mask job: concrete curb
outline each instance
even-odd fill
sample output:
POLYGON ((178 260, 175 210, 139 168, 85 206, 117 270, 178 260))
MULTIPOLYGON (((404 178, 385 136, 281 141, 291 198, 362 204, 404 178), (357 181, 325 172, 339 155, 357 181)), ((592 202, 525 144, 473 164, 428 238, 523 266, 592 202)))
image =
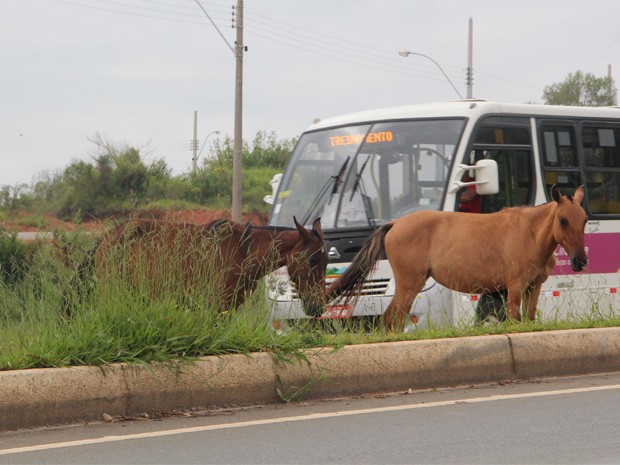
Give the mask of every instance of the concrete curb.
POLYGON ((204 358, 195 363, 178 365, 160 364, 149 366, 120 364, 107 367, 86 367, 20 370, 0 372, 0 431, 101 420, 104 413, 114 416, 130 416, 146 412, 168 412, 174 410, 277 403, 281 396, 314 399, 438 387, 620 371, 620 327, 414 341, 347 346, 337 351, 325 348, 309 350, 305 353, 309 362, 297 361, 291 363, 275 362, 271 355, 264 353, 204 358))

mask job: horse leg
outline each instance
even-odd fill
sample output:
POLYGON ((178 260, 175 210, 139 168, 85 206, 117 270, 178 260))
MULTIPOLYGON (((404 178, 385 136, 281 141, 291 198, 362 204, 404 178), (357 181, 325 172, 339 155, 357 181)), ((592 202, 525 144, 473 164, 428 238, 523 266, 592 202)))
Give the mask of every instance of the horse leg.
POLYGON ((527 288, 525 292, 527 312, 527 317, 530 321, 535 319, 536 309, 537 304, 541 290, 542 285, 547 279, 549 275, 552 271, 556 261, 555 255, 552 253, 545 268, 527 288))
POLYGON ((527 287, 525 294, 525 300, 527 311, 527 319, 534 321, 536 313, 536 308, 542 285, 542 283, 527 287))
POLYGON ((520 287, 512 285, 508 287, 508 298, 507 311, 509 320, 514 320, 521 321, 521 315, 520 310, 522 298, 522 291, 520 287))
POLYGON ((399 286, 397 282, 394 296, 383 315, 382 316, 383 323, 388 329, 396 331, 403 331, 405 320, 411 309, 413 301, 422 288, 425 281, 423 281, 416 283, 412 286, 399 286))

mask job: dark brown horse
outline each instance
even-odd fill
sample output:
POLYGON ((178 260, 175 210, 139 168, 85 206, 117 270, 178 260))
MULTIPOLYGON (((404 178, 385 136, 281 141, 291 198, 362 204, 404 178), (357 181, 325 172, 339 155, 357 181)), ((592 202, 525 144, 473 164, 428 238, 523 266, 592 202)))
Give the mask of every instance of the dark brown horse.
POLYGON ((260 279, 267 274, 281 267, 286 267, 292 282, 296 287, 308 313, 319 314, 324 305, 325 287, 325 274, 327 259, 320 219, 316 219, 310 231, 294 220, 296 228, 270 227, 259 227, 251 225, 241 225, 225 220, 219 220, 207 225, 192 224, 146 219, 136 219, 121 223, 103 236, 94 253, 94 268, 100 279, 107 273, 114 272, 133 283, 146 282, 150 294, 157 294, 190 288, 199 291, 216 288, 220 310, 226 310, 240 306, 257 286, 260 279))
POLYGON ((562 195, 556 185, 551 190, 552 201, 536 207, 524 207, 508 208, 493 214, 482 214, 428 211, 416 212, 384 225, 374 232, 347 269, 328 289, 328 298, 344 296, 346 301, 358 294, 365 279, 385 251, 393 272, 396 290, 393 299, 383 315, 384 325, 395 330, 401 328, 415 298, 428 278, 432 277, 441 284, 456 291, 470 293, 485 293, 505 289, 508 293, 508 314, 511 319, 520 319, 520 306, 524 298, 528 319, 534 319, 541 285, 547 278, 555 263, 554 252, 559 243, 570 256, 573 271, 580 271, 588 264, 584 246, 584 230, 587 219, 581 204, 584 193, 583 185, 577 189, 572 197, 562 195))

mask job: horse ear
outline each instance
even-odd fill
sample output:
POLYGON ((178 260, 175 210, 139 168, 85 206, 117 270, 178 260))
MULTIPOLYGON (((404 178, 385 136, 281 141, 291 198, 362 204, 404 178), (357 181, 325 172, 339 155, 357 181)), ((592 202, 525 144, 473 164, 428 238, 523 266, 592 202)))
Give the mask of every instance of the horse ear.
POLYGON ((320 217, 316 219, 315 220, 312 227, 314 232, 318 235, 319 239, 323 240, 323 233, 320 221, 320 217))
POLYGON ((298 231, 304 240, 308 240, 310 234, 308 230, 302 225, 298 223, 295 216, 293 217, 295 225, 298 231))
POLYGON ((581 205, 584 195, 585 190, 583 185, 580 185, 575 191, 573 198, 576 203, 580 205, 581 205))
POLYGON ((562 199, 562 195, 561 195, 559 187, 555 184, 550 188, 551 197, 555 202, 560 203, 562 199))

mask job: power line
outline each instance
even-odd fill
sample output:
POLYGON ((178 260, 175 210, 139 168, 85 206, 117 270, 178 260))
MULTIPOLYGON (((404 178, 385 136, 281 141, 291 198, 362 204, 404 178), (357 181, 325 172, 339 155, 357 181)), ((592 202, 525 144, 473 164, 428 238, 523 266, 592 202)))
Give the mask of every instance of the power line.
MULTIPOLYGON (((156 16, 149 14, 140 13, 96 6, 82 4, 69 0, 49 0, 54 2, 83 8, 109 12, 112 13, 125 15, 159 20, 163 21, 194 24, 203 25, 208 25, 206 22, 197 20, 193 21, 189 20, 172 18, 168 17, 156 16)), ((190 16, 198 18, 198 15, 192 15, 190 16)), ((173 14, 186 15, 182 13, 175 13, 173 14)), ((224 27, 228 27, 229 24, 225 24, 224 27)), ((143 9, 148 11, 148 9, 144 8, 143 9)), ((222 20, 222 17, 217 19, 222 20)))
MULTIPOLYGON (((258 17, 263 18, 268 21, 276 23, 295 30, 301 30, 324 37, 333 39, 338 42, 327 42, 333 45, 340 43, 349 43, 356 47, 361 47, 365 49, 372 50, 380 53, 393 55, 395 50, 388 50, 369 45, 362 44, 340 37, 316 31, 303 27, 295 25, 266 16, 255 13, 248 13, 249 18, 258 17)), ((476 74, 489 77, 506 82, 539 90, 543 90, 538 86, 521 82, 487 73, 482 72, 477 69, 476 74)), ((459 72, 464 72, 464 68, 458 65, 441 63, 442 67, 456 69, 458 68, 459 72)), ((287 43, 279 41, 275 39, 262 36, 264 38, 287 45, 287 43)), ((407 75, 428 79, 428 76, 413 75, 407 73, 407 75)), ((609 48, 611 49, 620 38, 620 34, 609 48)), ((255 19, 251 19, 252 22, 257 22, 261 24, 265 23, 255 19)), ((405 74, 402 72, 385 70, 389 72, 395 72, 399 74, 405 74)), ((421 65, 428 68, 433 68, 430 64, 426 65, 421 65)), ((292 31, 291 34, 296 35, 305 36, 292 31)), ((453 79, 459 83, 461 78, 453 79)), ((309 51, 312 53, 321 54, 315 51, 309 51)), ((380 55, 363 52, 376 56, 380 55)), ((356 63, 357 65, 364 66, 364 64, 356 63)), ((314 39, 316 40, 326 42, 321 39, 314 39)), ((372 67, 376 69, 381 69, 374 66, 372 67)), ((278 29, 277 25, 272 27, 278 29)), ((415 65, 412 61, 410 65, 415 65)), ((439 78, 435 80, 443 80, 439 78)), ((451 77, 454 74, 450 73, 451 77)), ((302 49, 308 51, 307 49, 302 49)))
MULTIPOLYGON (((181 3, 187 3, 187 5, 182 5, 182 4, 166 2, 158 0, 134 0, 140 2, 165 6, 169 6, 179 8, 195 11, 195 4, 189 0, 185 0, 181 3)), ((201 4, 206 4, 215 7, 215 9, 221 9, 225 13, 230 12, 230 7, 229 3, 223 4, 211 2, 207 2, 201 1, 201 4)))
MULTIPOLYGON (((321 37, 317 38, 311 35, 290 31, 284 28, 271 26, 263 21, 252 19, 249 22, 250 26, 249 30, 254 30, 280 38, 287 40, 281 41, 272 37, 270 40, 288 45, 291 40, 321 50, 326 50, 332 52, 338 52, 341 50, 349 56, 371 61, 376 64, 381 64, 391 66, 402 70, 416 68, 417 72, 437 75, 437 70, 435 67, 425 63, 407 62, 397 58, 394 50, 389 50, 381 49, 368 45, 366 45, 313 31, 310 32, 321 37), (330 41, 323 38, 323 37, 335 39, 330 41), (256 23, 267 27, 267 28, 256 25, 256 23)), ((463 73, 463 68, 458 66, 458 70, 459 80, 463 73)), ((457 68, 454 64, 446 66, 457 68)), ((305 31, 310 31, 309 29, 300 28, 305 31)), ((264 34, 261 37, 265 38, 264 34)))
POLYGON ((544 90, 538 86, 531 84, 525 83, 502 77, 491 74, 478 71, 476 71, 476 74, 488 77, 506 82, 522 86, 527 87, 541 91, 544 90))
MULTIPOLYGON (((246 32, 257 37, 305 52, 380 71, 424 79, 443 80, 439 73, 429 65, 412 61, 404 62, 393 57, 395 50, 388 50, 296 25, 264 15, 246 12, 246 32)), ((181 3, 159 0, 133 0, 144 4, 157 6, 152 7, 120 0, 92 0, 101 4, 115 5, 120 8, 128 8, 132 11, 80 3, 70 0, 50 0, 57 3, 113 13, 171 22, 207 25, 198 11, 191 13, 192 9, 196 9, 192 0, 186 0, 181 3), (196 21, 185 18, 196 18, 196 21), (163 9, 159 6, 173 9, 163 9)), ((451 79, 459 83, 465 83, 464 68, 457 65, 441 63, 442 67, 451 68, 451 79)), ((476 69, 477 75, 484 76, 518 85, 540 90, 540 87, 480 71, 476 69)), ((201 2, 222 13, 231 9, 225 3, 201 2)), ((230 27, 230 16, 214 16, 218 21, 217 26, 230 27)), ((620 34, 613 42, 597 64, 604 58, 620 39, 620 34)))
MULTIPOLYGON (((291 41, 305 45, 305 47, 295 46, 294 48, 334 59, 338 58, 328 53, 347 53, 350 57, 342 61, 379 70, 415 77, 440 80, 439 76, 435 78, 407 72, 412 66, 405 65, 399 60, 393 58, 387 54, 393 55, 393 51, 389 51, 324 34, 323 37, 330 37, 354 46, 341 45, 308 35, 292 32, 277 26, 271 26, 266 22, 258 20, 253 20, 254 23, 262 24, 267 27, 252 26, 248 29, 259 31, 254 35, 285 45, 291 46, 291 41), (370 60, 372 64, 367 64, 353 61, 353 59, 370 60), (283 38, 284 42, 268 35, 283 38), (374 50, 387 56, 367 51, 374 50), (331 45, 331 47, 322 46, 321 43, 331 45), (308 47, 316 48, 320 51, 312 50, 308 47), (309 39, 315 43, 309 42, 303 39, 309 39), (384 66, 390 67, 396 69, 388 69, 384 66)), ((117 0, 95 0, 101 4, 106 4, 141 11, 158 13, 158 16, 151 14, 79 3, 69 0, 51 0, 55 2, 114 13, 167 21, 197 24, 207 24, 203 21, 195 21, 170 17, 170 15, 198 18, 202 15, 157 8, 146 7, 117 0), (167 16, 159 16, 160 13, 167 16)), ((154 0, 136 0, 145 3, 189 10, 189 6, 154 0)), ((422 65, 423 69, 418 69, 415 73, 426 73, 437 76, 436 70, 428 70, 427 65, 422 65)), ((296 26, 260 15, 255 15, 292 28, 296 26)), ((316 35, 321 33, 305 28, 298 28, 316 35)), ((218 8, 224 8, 222 4, 210 3, 218 8)), ((222 21, 226 19, 220 16, 218 20, 222 21)), ((454 80, 460 80, 462 76, 460 76, 454 80)))
MULTIPOLYGON (((307 47, 318 50, 317 54, 324 54, 333 58, 333 56, 325 54, 325 52, 339 54, 338 57, 345 55, 349 60, 356 59, 363 60, 363 64, 368 62, 372 63, 374 68, 381 69, 376 65, 387 66, 393 68, 402 72, 411 71, 413 67, 406 66, 406 62, 392 57, 396 54, 392 51, 391 56, 385 56, 351 47, 347 46, 339 46, 327 41, 319 40, 313 41, 329 44, 328 46, 318 44, 304 40, 300 40, 291 35, 283 34, 252 25, 247 28, 249 33, 253 32, 258 36, 298 49, 298 44, 305 46, 304 50, 309 50, 307 47), (274 37, 265 36, 267 34, 274 37)), ((430 74, 436 77, 437 73, 436 68, 430 69, 427 65, 423 65, 423 69, 414 69, 418 73, 430 74)), ((383 71, 392 72, 393 70, 383 68, 383 71)), ((463 75, 461 73, 458 79, 461 79, 463 75)), ((410 73, 404 73, 411 75, 410 73)))
MULTIPOLYGON (((248 34, 260 37, 264 39, 273 41, 298 50, 302 50, 306 52, 343 62, 381 71, 398 74, 406 76, 415 77, 426 79, 441 81, 445 79, 444 77, 439 78, 431 77, 428 75, 421 75, 397 69, 391 70, 381 66, 371 64, 367 61, 362 62, 347 58, 342 55, 335 55, 325 52, 315 50, 298 45, 278 40, 248 29, 248 34)), ((464 75, 459 79, 454 79, 458 82, 464 84, 464 75)), ((386 65, 390 67, 394 65, 386 65)), ((436 75, 440 75, 437 72, 436 75)))
POLYGON ((213 19, 212 18, 206 10, 200 3, 198 0, 194 0, 196 4, 197 4, 204 14, 209 20, 214 27, 215 27, 216 31, 224 41, 229 49, 233 52, 233 55, 236 55, 236 50, 230 44, 226 38, 217 26, 213 19))
POLYGON ((620 34, 618 34, 611 44, 596 63, 592 68, 592 72, 596 71, 595 70, 600 64, 607 55, 614 47, 616 44, 620 39, 620 34))
MULTIPOLYGON (((293 29, 293 34, 302 35, 297 33, 298 30, 302 30, 321 37, 325 37, 333 39, 339 43, 347 43, 363 49, 366 53, 367 50, 373 50, 389 57, 394 56, 394 50, 390 49, 391 50, 376 47, 369 44, 361 44, 358 42, 352 41, 345 38, 328 34, 288 23, 255 13, 248 13, 251 19, 254 16, 263 18, 269 21, 277 23, 287 27, 293 29)), ((448 67, 457 68, 461 70, 463 66, 441 63, 444 68, 448 67)), ((267 24, 254 19, 253 22, 259 22, 263 24, 267 24)), ((331 44, 335 42, 324 41, 331 44)), ((395 59, 397 61, 402 61, 401 59, 395 59)), ((433 68, 432 66, 428 65, 428 68, 433 68)), ((277 26, 271 26, 277 29, 277 26)))

